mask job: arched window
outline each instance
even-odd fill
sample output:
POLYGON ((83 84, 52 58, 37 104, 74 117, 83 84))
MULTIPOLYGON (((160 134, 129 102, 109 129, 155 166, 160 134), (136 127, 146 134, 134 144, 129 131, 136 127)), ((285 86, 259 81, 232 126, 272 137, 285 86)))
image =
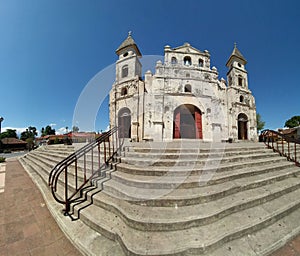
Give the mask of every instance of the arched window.
POLYGON ((243 80, 242 76, 238 76, 238 84, 239 86, 243 86, 243 80))
POLYGON ((126 87, 125 87, 121 89, 121 96, 124 96, 128 94, 128 91, 126 87))
POLYGON ((203 67, 203 60, 201 59, 199 59, 198 63, 199 67, 203 67))
POLYGON ((186 84, 188 85, 185 85, 184 89, 184 93, 185 92, 191 93, 192 91, 191 85, 190 84, 186 84))
POLYGON ((190 74, 188 73, 186 73, 186 77, 189 78, 190 76, 190 74))
POLYGON ((244 102, 244 98, 241 94, 240 99, 240 103, 243 103, 244 102))
POLYGON ((176 57, 172 57, 171 60, 171 64, 173 65, 177 64, 177 60, 176 57))
POLYGON ((190 66, 191 65, 192 65, 191 57, 189 56, 185 56, 184 59, 184 65, 190 66))
POLYGON ((122 67, 122 78, 129 76, 128 75, 128 65, 126 65, 122 67))

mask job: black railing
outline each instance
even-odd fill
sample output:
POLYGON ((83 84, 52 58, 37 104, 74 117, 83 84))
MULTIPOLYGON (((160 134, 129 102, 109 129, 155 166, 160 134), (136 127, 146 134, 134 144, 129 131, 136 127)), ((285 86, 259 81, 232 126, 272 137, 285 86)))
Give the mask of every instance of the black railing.
POLYGON ((300 140, 273 130, 263 130, 261 134, 263 140, 267 147, 273 149, 274 152, 277 152, 282 156, 286 157, 289 161, 294 161, 295 165, 300 166, 300 140))
POLYGON ((118 130, 116 127, 102 135, 67 157, 55 166, 50 173, 49 178, 49 183, 53 196, 57 202, 58 202, 66 206, 64 210, 65 215, 69 214, 71 204, 76 201, 77 197, 76 196, 81 194, 86 185, 94 178, 100 175, 102 170, 109 168, 109 164, 116 160, 118 153, 121 148, 120 141, 118 137, 118 130))

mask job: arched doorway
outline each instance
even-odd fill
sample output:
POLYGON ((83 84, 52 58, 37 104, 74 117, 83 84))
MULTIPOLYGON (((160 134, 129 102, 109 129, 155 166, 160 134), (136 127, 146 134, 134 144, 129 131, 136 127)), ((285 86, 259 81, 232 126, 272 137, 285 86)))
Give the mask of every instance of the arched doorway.
POLYGON ((202 129, 202 116, 201 111, 195 106, 190 104, 186 104, 180 106, 176 108, 174 112, 173 127, 173 138, 175 139, 180 138, 201 139, 203 138, 202 129))
POLYGON ((127 108, 122 108, 118 113, 118 118, 119 136, 121 138, 131 138, 131 113, 129 109, 127 108))
POLYGON ((242 113, 238 115, 238 139, 241 140, 247 140, 248 138, 248 128, 247 130, 248 119, 247 115, 246 115, 242 113))

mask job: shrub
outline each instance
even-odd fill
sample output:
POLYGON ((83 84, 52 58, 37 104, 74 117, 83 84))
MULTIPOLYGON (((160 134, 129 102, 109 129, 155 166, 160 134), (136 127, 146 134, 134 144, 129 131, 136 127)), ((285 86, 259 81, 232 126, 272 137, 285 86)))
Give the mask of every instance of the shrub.
POLYGON ((0 157, 0 163, 1 163, 5 162, 6 158, 4 157, 0 157))

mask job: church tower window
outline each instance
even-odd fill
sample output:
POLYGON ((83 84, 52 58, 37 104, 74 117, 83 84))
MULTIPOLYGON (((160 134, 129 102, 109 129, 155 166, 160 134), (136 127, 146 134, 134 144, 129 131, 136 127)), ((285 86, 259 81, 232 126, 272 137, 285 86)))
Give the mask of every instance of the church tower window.
POLYGON ((177 64, 177 60, 176 57, 172 57, 171 59, 171 63, 172 65, 176 65, 177 64))
POLYGON ((192 91, 191 85, 190 84, 186 84, 188 85, 185 85, 184 90, 184 92, 191 93, 192 91))
POLYGON ((125 87, 121 89, 121 96, 124 96, 128 94, 128 91, 126 87, 125 87))
POLYGON ((185 56, 184 59, 184 65, 188 66, 192 65, 191 57, 189 56, 185 56))
POLYGON ((243 103, 244 102, 244 98, 241 94, 240 99, 240 103, 243 103))
POLYGON ((240 76, 238 76, 238 84, 239 86, 243 86, 243 78, 240 76))
POLYGON ((203 67, 203 60, 201 59, 199 59, 198 63, 199 67, 203 67))
POLYGON ((128 65, 126 65, 122 67, 122 78, 129 76, 128 75, 128 65))

